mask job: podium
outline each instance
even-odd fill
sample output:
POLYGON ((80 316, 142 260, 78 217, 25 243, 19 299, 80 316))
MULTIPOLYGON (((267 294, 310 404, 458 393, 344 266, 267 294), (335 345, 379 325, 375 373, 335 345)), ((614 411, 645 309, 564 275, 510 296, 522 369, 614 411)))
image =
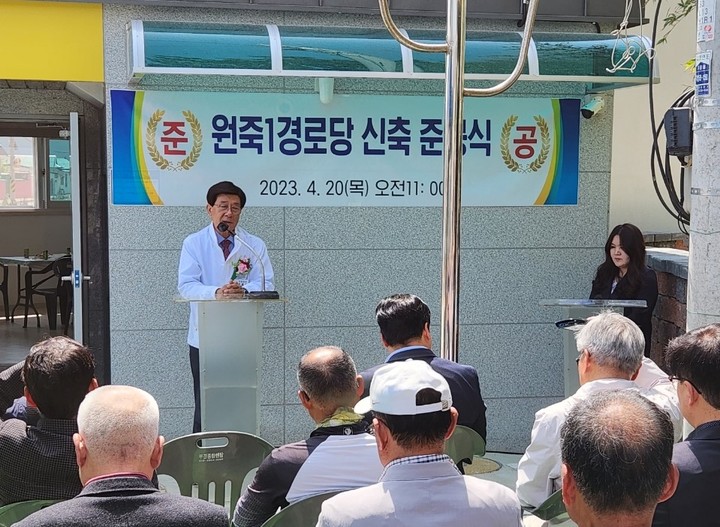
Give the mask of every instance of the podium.
MULTIPOLYGON (((647 307, 646 300, 609 300, 595 299, 591 300, 585 299, 553 299, 549 300, 542 300, 538 303, 542 306, 563 308, 563 319, 578 318, 585 319, 607 309, 622 313, 625 307, 647 307)), ((568 397, 575 393, 579 387, 578 370, 576 360, 578 352, 573 331, 561 330, 562 334, 563 349, 564 395, 568 397)))
POLYGON ((269 302, 283 302, 281 299, 240 298, 200 300, 179 299, 196 304, 198 316, 201 416, 201 431, 239 431, 259 435, 260 406, 258 392, 258 375, 262 357, 263 341, 264 303, 269 302))

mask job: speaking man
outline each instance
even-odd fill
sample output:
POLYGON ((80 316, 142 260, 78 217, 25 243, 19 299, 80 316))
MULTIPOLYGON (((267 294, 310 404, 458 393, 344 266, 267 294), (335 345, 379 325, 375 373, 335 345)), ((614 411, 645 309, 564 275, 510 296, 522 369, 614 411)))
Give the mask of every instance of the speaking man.
MULTIPOLYGON (((241 213, 246 203, 246 196, 242 189, 229 181, 222 181, 210 187, 207 193, 206 209, 211 221, 209 225, 201 230, 188 236, 183 242, 178 271, 178 292, 184 298, 190 300, 209 300, 263 290, 263 270, 265 291, 274 290, 273 281, 274 275, 265 244, 261 239, 238 227, 241 213)), ((188 339, 195 403, 193 433, 201 430, 200 399, 198 316, 197 305, 191 301, 188 339)))

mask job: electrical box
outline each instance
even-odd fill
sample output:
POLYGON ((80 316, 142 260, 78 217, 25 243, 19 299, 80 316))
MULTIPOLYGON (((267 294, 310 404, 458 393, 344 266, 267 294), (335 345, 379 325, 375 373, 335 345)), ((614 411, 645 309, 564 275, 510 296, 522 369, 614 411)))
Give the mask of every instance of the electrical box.
POLYGON ((669 154, 675 156, 684 157, 692 155, 692 145, 693 135, 692 128, 693 116, 691 108, 685 107, 676 107, 668 110, 664 117, 664 126, 666 137, 666 148, 669 154))

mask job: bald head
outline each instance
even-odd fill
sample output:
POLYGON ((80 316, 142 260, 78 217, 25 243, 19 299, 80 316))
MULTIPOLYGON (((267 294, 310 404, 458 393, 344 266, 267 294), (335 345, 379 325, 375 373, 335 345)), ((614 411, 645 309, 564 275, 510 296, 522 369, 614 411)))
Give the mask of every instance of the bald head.
MULTIPOLYGON (((159 422, 159 408, 153 397, 145 391, 130 386, 110 385, 99 388, 88 394, 80 406, 77 419, 78 427, 76 450, 80 444, 84 454, 84 459, 93 472, 108 473, 122 471, 134 471, 145 472, 151 464, 151 460, 160 441, 158 436, 159 422)), ((81 464, 81 455, 78 451, 78 463, 81 464)))
POLYGON ((351 357, 339 347, 333 346, 323 346, 310 351, 303 356, 300 361, 297 374, 300 388, 309 398, 325 408, 329 413, 342 406, 352 407, 358 401, 358 377, 355 365, 351 357))
POLYGON ((562 459, 571 474, 577 488, 590 509, 599 515, 636 514, 653 510, 665 491, 667 482, 671 472, 671 461, 674 441, 672 424, 668 415, 654 404, 633 390, 600 391, 577 404, 571 411, 562 429, 562 459))

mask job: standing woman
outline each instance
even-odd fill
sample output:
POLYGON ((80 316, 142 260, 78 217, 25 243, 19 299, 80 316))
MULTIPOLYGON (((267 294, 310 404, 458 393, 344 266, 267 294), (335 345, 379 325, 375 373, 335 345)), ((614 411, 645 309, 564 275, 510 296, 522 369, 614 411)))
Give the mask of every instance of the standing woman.
POLYGON ((642 233, 636 226, 628 223, 616 226, 611 232, 605 245, 605 260, 598 268, 592 284, 591 299, 646 300, 647 308, 624 308, 624 315, 636 323, 643 332, 645 339, 645 356, 649 356, 652 332, 652 315, 658 296, 656 273, 645 265, 645 247, 642 233))

